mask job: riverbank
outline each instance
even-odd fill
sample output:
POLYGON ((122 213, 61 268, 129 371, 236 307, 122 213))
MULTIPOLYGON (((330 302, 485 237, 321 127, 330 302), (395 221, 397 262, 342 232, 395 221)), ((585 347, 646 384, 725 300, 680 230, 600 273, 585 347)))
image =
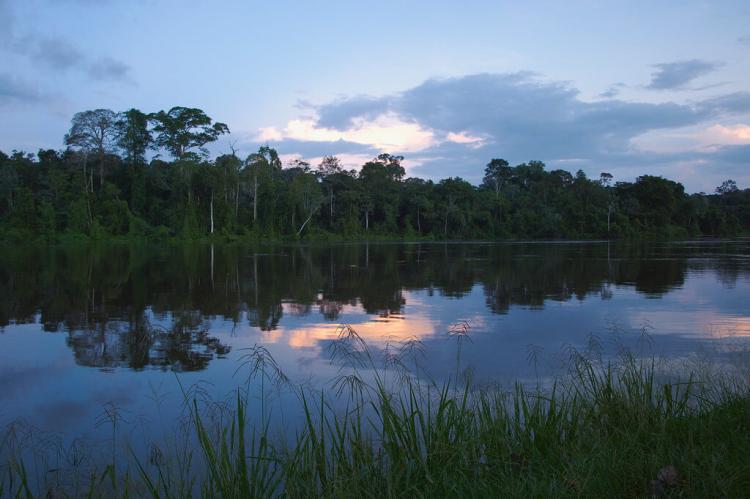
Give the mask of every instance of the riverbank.
POLYGON ((6 434, 0 445, 7 459, 0 478, 0 496, 52 496, 67 494, 95 497, 184 497, 191 494, 207 497, 443 497, 614 497, 741 497, 750 489, 750 395, 746 378, 721 374, 719 370, 686 373, 680 378, 666 378, 658 362, 626 356, 614 365, 572 355, 570 375, 532 389, 519 385, 509 391, 491 386, 476 386, 457 372, 455 378, 439 385, 409 375, 404 357, 397 356, 376 369, 371 353, 355 333, 344 331, 337 353, 348 367, 326 393, 289 383, 272 358, 261 347, 248 353, 243 369, 264 387, 259 394, 239 391, 232 405, 213 418, 194 390, 183 391, 189 411, 189 439, 196 441, 193 448, 185 442, 174 445, 184 452, 168 457, 155 445, 147 456, 131 451, 128 462, 101 463, 75 481, 76 490, 64 489, 62 482, 34 481, 48 476, 23 461, 6 434), (296 393, 304 421, 292 437, 277 438, 272 415, 266 409, 260 419, 249 418, 249 405, 263 404, 269 386, 284 386, 296 393))
POLYGON ((50 235, 44 235, 27 232, 6 232, 0 236, 0 245, 69 246, 75 246, 107 244, 180 244, 184 245, 213 244, 271 245, 292 244, 381 243, 385 242, 402 243, 436 243, 445 242, 454 243, 563 242, 662 242, 692 240, 717 240, 750 238, 750 232, 743 232, 719 237, 714 235, 692 234, 684 232, 646 233, 609 239, 590 235, 566 238, 535 238, 513 237, 480 239, 444 238, 431 235, 403 234, 364 234, 345 236, 332 233, 322 232, 303 237, 287 236, 261 236, 250 233, 243 235, 225 234, 185 236, 156 231, 147 234, 117 235, 100 234, 94 236, 78 233, 66 233, 50 235))

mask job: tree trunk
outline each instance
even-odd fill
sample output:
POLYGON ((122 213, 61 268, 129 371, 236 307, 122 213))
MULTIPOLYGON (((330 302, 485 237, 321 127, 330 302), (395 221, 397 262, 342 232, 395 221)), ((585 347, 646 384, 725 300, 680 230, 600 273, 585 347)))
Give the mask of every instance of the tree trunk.
MULTIPOLYGON (((86 152, 84 155, 83 171, 84 175, 84 188, 86 203, 87 220, 89 227, 91 226, 93 219, 91 211, 89 192, 89 188, 93 193, 93 181, 92 177, 87 178, 87 163, 88 155, 86 152)), ((91 175, 91 170, 89 170, 89 175, 91 175)))
POLYGON ((366 210, 365 213, 365 219, 366 231, 370 230, 369 229, 369 210, 366 210))
POLYGON ((253 219, 254 225, 255 225, 257 218, 257 194, 258 186, 257 169, 257 165, 254 177, 254 185, 253 208, 253 219))
POLYGON ((303 224, 302 225, 297 232, 297 235, 300 235, 302 231, 306 225, 310 220, 312 217, 314 213, 314 211, 310 213, 310 214, 303 224))
POLYGON ((333 224, 333 195, 332 188, 329 188, 329 196, 330 202, 329 200, 330 210, 330 221, 331 227, 333 224))
POLYGON ((88 180, 87 167, 87 154, 84 154, 83 169, 83 175, 84 189, 87 194, 89 190, 88 180))
POLYGON ((417 208, 417 219, 418 231, 421 235, 421 230, 420 215, 420 211, 418 206, 417 208))
POLYGON ((213 234, 214 232, 214 219, 213 200, 214 196, 213 189, 211 193, 210 208, 210 233, 213 234))
POLYGON ((101 152, 100 155, 99 166, 99 170, 100 190, 104 189, 103 188, 104 178, 104 156, 101 152))

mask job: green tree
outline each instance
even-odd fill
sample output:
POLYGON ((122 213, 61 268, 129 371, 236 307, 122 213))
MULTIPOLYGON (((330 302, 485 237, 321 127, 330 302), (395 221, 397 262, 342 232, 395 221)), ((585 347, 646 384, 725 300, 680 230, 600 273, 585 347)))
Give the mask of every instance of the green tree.
POLYGON ((503 159, 493 159, 485 166, 485 174, 483 180, 483 185, 493 191, 498 198, 504 185, 512 178, 512 169, 507 161, 503 159))
POLYGON ((333 228, 334 212, 334 194, 336 182, 336 175, 340 175, 343 170, 340 160, 335 156, 325 156, 317 168, 318 173, 322 180, 327 194, 329 209, 329 225, 333 228))
POLYGON ((259 187, 264 180, 270 182, 274 173, 280 171, 282 165, 276 150, 266 145, 259 148, 257 152, 249 155, 245 162, 245 170, 250 172, 252 179, 253 220, 253 225, 257 224, 258 218, 258 204, 260 196, 259 187))
POLYGON ((176 160, 183 160, 196 149, 203 155, 208 155, 205 145, 218 139, 218 137, 229 132, 227 125, 219 122, 215 122, 200 109, 183 107, 172 107, 168 112, 160 111, 150 116, 154 123, 153 131, 156 133, 155 144, 160 147, 165 148, 176 160))
POLYGON ((150 117, 146 114, 132 107, 130 110, 120 113, 117 117, 116 124, 116 141, 117 145, 125 154, 125 159, 129 162, 135 164, 144 164, 146 151, 152 146, 153 138, 151 131, 149 129, 150 117))
MULTIPOLYGON (((111 150, 117 136, 116 113, 108 109, 95 109, 76 113, 71 122, 71 127, 64 139, 66 145, 76 147, 86 155, 93 153, 97 154, 99 171, 100 189, 104 186, 105 154, 111 150)), ((84 177, 87 164, 84 160, 84 177)))

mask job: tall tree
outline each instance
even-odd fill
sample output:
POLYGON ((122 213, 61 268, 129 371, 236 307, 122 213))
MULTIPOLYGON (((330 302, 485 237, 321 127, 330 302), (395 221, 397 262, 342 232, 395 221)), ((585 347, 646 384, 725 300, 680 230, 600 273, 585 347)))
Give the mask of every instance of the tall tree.
POLYGON ((600 175, 599 184, 606 189, 607 193, 607 234, 609 237, 611 230, 611 217, 614 211, 615 203, 615 199, 614 195, 613 190, 609 187, 613 178, 611 174, 603 171, 600 175))
POLYGON ((182 160, 192 153, 191 149, 198 149, 199 154, 208 155, 205 145, 216 140, 223 134, 229 133, 229 129, 225 123, 215 122, 200 109, 176 106, 172 108, 167 112, 161 111, 150 116, 154 122, 155 142, 157 146, 167 149, 175 159, 182 160))
POLYGON ((239 210, 240 190, 242 162, 236 155, 234 149, 231 154, 225 154, 216 158, 215 163, 218 169, 224 178, 224 200, 227 204, 231 202, 234 207, 233 211, 234 215, 234 223, 238 222, 237 221, 239 210))
POLYGON ((359 178, 362 184, 363 191, 361 199, 364 203, 363 208, 365 219, 365 227, 368 231, 371 224, 370 214, 373 222, 380 222, 381 228, 391 232, 397 230, 396 217, 399 205, 400 185, 406 171, 401 164, 404 156, 395 156, 388 154, 381 154, 372 160, 364 164, 359 173, 359 178))
POLYGON ((721 195, 739 191, 736 183, 734 180, 728 179, 715 189, 716 193, 721 195))
MULTIPOLYGON (((104 185, 104 171, 105 155, 111 148, 116 139, 117 133, 116 123, 117 119, 116 113, 108 109, 96 109, 76 113, 71 122, 71 127, 64 140, 66 145, 76 147, 83 151, 86 156, 90 153, 96 153, 98 157, 100 188, 104 185)), ((86 161, 84 161, 84 170, 86 167, 86 161)))
POLYGON ((259 185, 259 181, 262 176, 272 175, 274 171, 281 171, 281 162, 276 150, 266 145, 259 148, 258 152, 249 155, 245 162, 246 168, 252 171, 253 181, 253 222, 257 224, 258 215, 259 185))
POLYGON ((510 179, 512 175, 512 169, 507 161, 503 159, 492 159, 486 166, 483 181, 484 186, 490 188, 494 192, 496 197, 498 197, 502 188, 510 179))
POLYGON ((333 175, 340 174, 343 170, 340 160, 335 156, 325 156, 318 166, 318 173, 322 178, 327 194, 329 209, 329 223, 333 226, 334 208, 334 186, 333 175))
POLYGON ((149 128, 150 119, 148 115, 135 108, 129 110, 121 113, 117 117, 116 124, 116 141, 117 145, 125 154, 126 160, 133 164, 142 164, 145 160, 145 153, 151 147, 153 140, 152 134, 149 128))

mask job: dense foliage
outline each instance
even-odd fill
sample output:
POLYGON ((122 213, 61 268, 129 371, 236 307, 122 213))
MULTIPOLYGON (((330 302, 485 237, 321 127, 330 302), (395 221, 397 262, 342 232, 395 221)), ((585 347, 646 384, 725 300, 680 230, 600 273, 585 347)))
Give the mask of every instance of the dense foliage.
POLYGON ((546 170, 544 163, 535 160, 512 167, 506 160, 493 159, 486 165, 483 183, 477 187, 456 176, 435 182, 418 178, 406 178, 401 156, 382 154, 363 165, 359 171, 344 169, 337 157, 327 156, 317 167, 298 159, 283 167, 278 152, 266 145, 243 159, 233 151, 210 160, 205 146, 230 130, 225 124, 215 122, 200 109, 178 107, 149 114, 133 109, 118 114, 105 108, 77 113, 65 138, 66 150, 41 150, 35 155, 14 151, 10 155, 0 152, 0 227, 5 239, 24 240, 34 236, 54 239, 62 235, 156 237, 246 236, 269 239, 311 237, 397 237, 443 239, 491 238, 555 238, 716 235, 729 235, 750 230, 750 189, 741 190, 729 179, 712 194, 686 194, 680 183, 647 174, 632 182, 615 182, 607 172, 592 180, 582 171, 546 170), (171 162, 156 154, 147 161, 148 151, 170 154, 171 162))

